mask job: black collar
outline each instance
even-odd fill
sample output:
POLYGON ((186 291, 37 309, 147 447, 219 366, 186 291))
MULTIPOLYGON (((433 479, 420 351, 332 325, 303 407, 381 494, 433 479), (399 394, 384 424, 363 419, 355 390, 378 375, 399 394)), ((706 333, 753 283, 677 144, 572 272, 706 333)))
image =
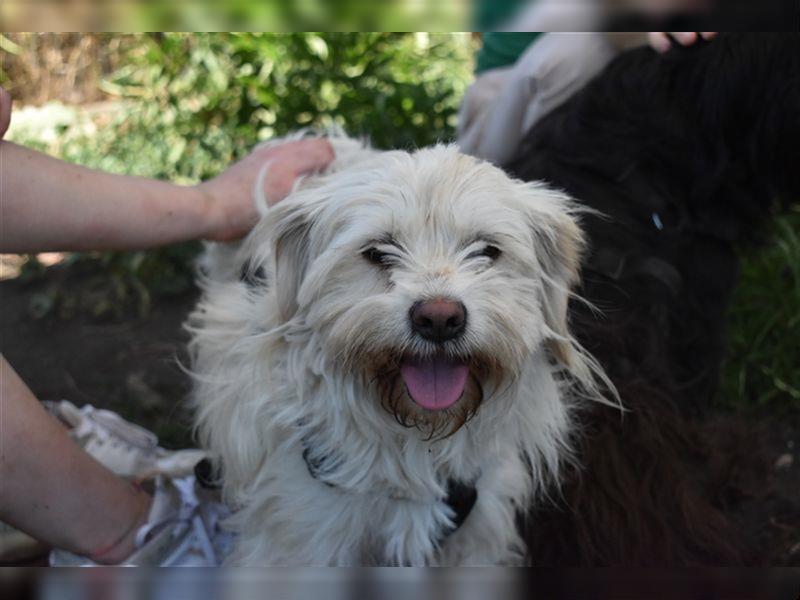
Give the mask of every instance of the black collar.
MULTIPOLYGON (((466 483, 452 478, 447 480, 447 495, 444 501, 454 513, 453 527, 441 533, 439 540, 439 546, 443 543, 447 537, 460 528, 471 512, 477 500, 477 489, 473 483, 466 483)), ((324 469, 323 465, 324 461, 311 457, 309 448, 304 443, 303 458, 309 472, 312 477, 330 487, 337 487, 320 476, 324 469)))
POLYGON ((458 529, 464 522, 471 512, 477 500, 477 489, 473 483, 466 483, 453 479, 448 479, 447 486, 447 495, 444 502, 452 509, 455 515, 453 519, 454 528, 448 532, 444 535, 449 535, 458 529))

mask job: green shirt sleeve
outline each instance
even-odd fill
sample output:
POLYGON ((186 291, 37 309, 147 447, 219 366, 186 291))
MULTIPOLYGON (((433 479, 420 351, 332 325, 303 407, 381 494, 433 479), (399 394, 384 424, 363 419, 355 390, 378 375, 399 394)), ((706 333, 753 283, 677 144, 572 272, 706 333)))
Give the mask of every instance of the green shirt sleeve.
POLYGON ((483 44, 476 57, 476 74, 492 69, 508 66, 516 62, 528 47, 542 32, 505 33, 497 32, 485 32, 482 37, 483 44))

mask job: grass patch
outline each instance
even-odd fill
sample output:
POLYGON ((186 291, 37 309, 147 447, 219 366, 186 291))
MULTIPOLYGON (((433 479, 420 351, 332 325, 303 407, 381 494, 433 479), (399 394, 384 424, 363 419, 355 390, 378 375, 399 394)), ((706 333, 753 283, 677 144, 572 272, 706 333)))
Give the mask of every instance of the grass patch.
POLYGON ((730 314, 729 347, 728 358, 724 367, 719 398, 722 404, 734 408, 766 408, 772 410, 797 410, 800 406, 800 205, 795 205, 788 214, 775 219, 767 245, 745 257, 730 314))

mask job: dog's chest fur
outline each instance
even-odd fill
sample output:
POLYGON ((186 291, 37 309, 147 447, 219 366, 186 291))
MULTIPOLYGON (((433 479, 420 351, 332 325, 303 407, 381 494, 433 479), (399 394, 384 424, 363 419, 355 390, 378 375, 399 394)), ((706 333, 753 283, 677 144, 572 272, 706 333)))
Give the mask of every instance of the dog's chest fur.
MULTIPOLYGON (((519 564, 524 553, 515 525, 516 511, 525 505, 533 492, 530 468, 523 459, 516 441, 521 435, 561 438, 566 432, 567 415, 562 412, 558 390, 546 364, 531 363, 531 374, 537 379, 520 382, 520 392, 554 400, 543 405, 553 412, 540 417, 542 429, 537 432, 535 403, 528 414, 491 415, 493 405, 482 407, 486 411, 445 443, 446 451, 423 439, 410 441, 393 435, 364 436, 355 422, 345 423, 332 412, 319 418, 298 409, 298 398, 288 390, 297 386, 286 380, 275 388, 287 391, 285 397, 257 416, 261 455, 253 457, 247 475, 230 475, 225 486, 242 494, 230 500, 240 507, 230 523, 241 537, 231 564, 263 565, 394 565, 519 564), (448 480, 463 482, 474 487, 478 497, 463 524, 454 530, 455 511, 447 504, 448 480), (507 436, 495 440, 483 431, 481 415, 487 423, 500 424, 507 436), (254 477, 249 482, 238 477, 254 477)), ((306 398, 309 405, 318 406, 344 390, 329 389, 322 377, 306 373, 301 376, 317 398, 306 398)), ((276 361, 272 381, 293 371, 276 361)), ((229 447, 236 439, 217 442, 229 447)))

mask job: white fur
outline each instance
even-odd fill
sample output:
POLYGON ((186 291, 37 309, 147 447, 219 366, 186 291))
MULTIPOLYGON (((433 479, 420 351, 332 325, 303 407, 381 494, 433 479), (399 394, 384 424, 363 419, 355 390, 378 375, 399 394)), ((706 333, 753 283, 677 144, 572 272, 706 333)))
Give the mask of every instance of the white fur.
POLYGON ((210 247, 204 260, 203 298, 189 322, 199 432, 205 445, 222 464, 225 497, 237 510, 230 524, 240 535, 230 563, 248 565, 414 565, 513 564, 521 561, 523 550, 514 522, 516 510, 526 508, 569 455, 570 414, 579 396, 600 399, 598 380, 608 382, 569 334, 565 320, 569 287, 575 282, 582 239, 568 197, 543 185, 512 180, 498 169, 442 145, 413 153, 373 151, 350 139, 333 138, 337 159, 325 174, 303 180, 290 197, 271 209, 243 243, 233 248, 210 247), (430 439, 417 429, 403 427, 381 407, 373 381, 360 368, 363 357, 388 349, 426 354, 433 345, 415 337, 408 323, 409 308, 416 300, 441 296, 459 299, 468 310, 467 331, 447 351, 489 353, 503 365, 507 378, 484 388, 484 400, 474 417, 450 437, 430 439), (443 500, 448 477, 475 482, 479 499, 465 523, 438 548, 437 542, 453 516, 443 500), (408 251, 386 272, 360 255, 365 244, 389 233, 408 251), (475 238, 490 237, 503 252, 494 263, 488 257, 467 258, 475 238), (243 264, 265 268, 268 286, 248 286, 236 278, 243 264), (311 476, 303 459, 304 437, 313 457, 324 461, 324 482, 311 476))

